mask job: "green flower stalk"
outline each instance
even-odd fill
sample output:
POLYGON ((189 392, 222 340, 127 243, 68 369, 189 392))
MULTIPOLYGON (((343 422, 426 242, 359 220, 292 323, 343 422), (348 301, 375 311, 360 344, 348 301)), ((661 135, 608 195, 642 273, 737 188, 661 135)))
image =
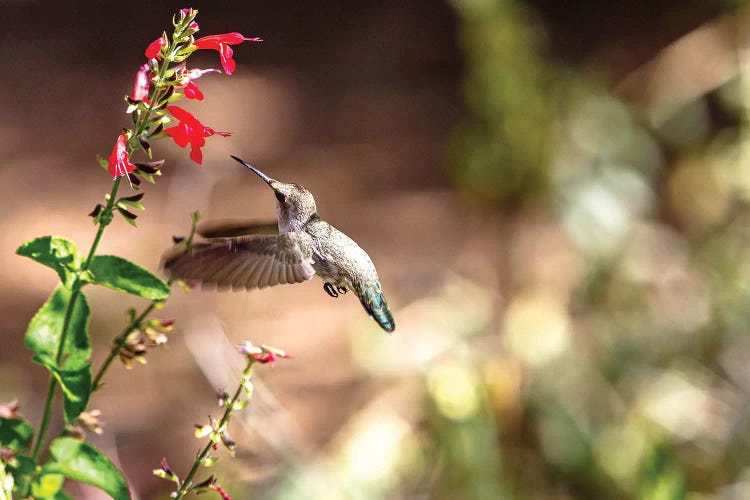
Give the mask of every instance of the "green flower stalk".
POLYGON ((189 68, 187 61, 192 53, 200 49, 217 50, 225 73, 231 74, 236 67, 230 45, 261 40, 231 33, 194 39, 199 30, 194 9, 182 9, 172 18, 173 30, 171 36, 165 32, 145 49, 146 62, 137 70, 132 93, 126 100, 133 127, 124 129, 118 134, 109 157, 99 157, 99 164, 115 179, 108 194, 89 214, 97 228, 93 240, 85 255, 71 240, 58 236, 46 236, 27 241, 16 252, 54 270, 60 278, 60 284, 31 320, 25 335, 25 343, 34 353, 34 361, 49 371, 48 389, 38 431, 19 415, 0 416, 0 475, 0 491, 5 497, 9 488, 16 497, 67 498, 62 488, 65 477, 97 486, 117 500, 130 498, 127 482, 109 459, 93 446, 83 441, 84 428, 101 433, 97 411, 86 411, 91 393, 99 387, 113 359, 142 360, 147 347, 163 344, 172 322, 148 317, 170 296, 171 285, 145 269, 118 256, 97 254, 105 231, 118 215, 135 227, 137 216, 134 211, 143 210, 143 193, 125 196, 118 195, 124 177, 132 189, 138 190, 143 180, 153 183, 165 162, 152 160, 151 142, 170 136, 181 148, 190 145, 190 157, 200 165, 205 138, 213 135, 228 136, 229 132, 217 132, 174 103, 182 98, 204 100, 195 80, 208 73, 221 73, 218 69, 189 68), (86 285, 99 285, 147 299, 151 303, 138 314, 131 310, 125 328, 115 339, 112 350, 96 375, 92 377, 92 352, 88 329, 91 312, 84 291, 86 285), (44 453, 55 395, 59 387, 63 397, 63 415, 68 435, 53 439, 44 453), (144 162, 132 160, 139 152, 146 157, 144 162))
POLYGON ((161 467, 153 471, 154 475, 176 483, 178 488, 170 497, 179 500, 189 493, 200 493, 208 489, 216 490, 225 499, 229 498, 228 494, 217 484, 216 478, 212 475, 197 484, 192 481, 200 466, 209 467, 216 463, 218 457, 211 455, 209 451, 217 449, 220 442, 234 457, 235 442, 228 433, 228 426, 233 412, 244 409, 251 399, 253 392, 253 385, 251 380, 253 372, 253 367, 256 363, 267 364, 273 364, 279 359, 290 357, 283 350, 267 346, 256 346, 247 341, 238 347, 238 351, 246 357, 247 363, 238 386, 231 398, 222 388, 217 391, 219 406, 225 408, 223 415, 218 421, 210 418, 210 423, 203 425, 196 425, 195 436, 199 438, 210 436, 209 441, 201 451, 197 454, 192 466, 185 478, 181 480, 171 469, 167 463, 166 459, 162 459, 161 467))

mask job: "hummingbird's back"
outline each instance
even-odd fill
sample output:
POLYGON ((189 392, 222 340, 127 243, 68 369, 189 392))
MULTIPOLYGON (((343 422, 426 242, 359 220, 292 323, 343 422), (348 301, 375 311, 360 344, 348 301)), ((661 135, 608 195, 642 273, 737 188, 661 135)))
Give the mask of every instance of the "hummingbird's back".
POLYGON ((364 308, 379 324, 385 330, 391 333, 395 328, 395 323, 387 305, 375 267, 367 253, 355 242, 345 234, 320 218, 314 218, 305 225, 305 231, 312 236, 313 244, 313 266, 317 274, 326 282, 332 282, 340 286, 354 290, 364 308))

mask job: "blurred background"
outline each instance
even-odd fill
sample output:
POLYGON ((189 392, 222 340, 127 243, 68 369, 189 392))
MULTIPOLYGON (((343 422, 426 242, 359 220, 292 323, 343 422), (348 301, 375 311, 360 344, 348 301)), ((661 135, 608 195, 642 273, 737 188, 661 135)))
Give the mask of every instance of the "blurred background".
MULTIPOLYGON (((136 231, 119 219, 107 230, 101 252, 117 253, 155 271, 174 234, 186 234, 191 211, 200 210, 206 220, 275 217, 275 200, 266 186, 227 157, 235 153, 280 180, 301 183, 315 193, 320 215, 355 239, 375 261, 398 326, 392 337, 383 333, 350 295, 331 300, 318 281, 248 293, 176 292, 157 317, 177 320, 167 346, 149 353, 146 366, 114 366, 90 407, 102 409, 106 432, 88 436, 122 468, 137 498, 168 498, 169 484, 150 475, 163 456, 183 476, 199 447, 192 426, 220 413, 213 394, 217 387, 235 388, 242 362, 231 346, 246 339, 287 349, 294 359, 256 370, 256 396, 230 429, 239 447, 234 461, 225 455, 213 471, 235 499, 431 499, 750 498, 750 338, 748 331, 750 260, 750 12, 740 0, 613 1, 485 0, 275 2, 57 2, 3 1, 0 111, 0 282, 0 401, 18 398, 22 414, 38 426, 48 377, 22 345, 26 324, 56 284, 55 273, 13 254, 26 239, 47 234, 65 235, 87 249, 95 232, 86 214, 112 185, 94 158, 108 155, 119 129, 130 123, 121 97, 129 93, 144 50, 180 7, 198 7, 202 34, 237 31, 266 41, 234 48, 239 67, 233 76, 207 75, 199 82, 207 100, 188 105, 206 125, 235 135, 208 139, 202 167, 168 141, 153 143, 156 156, 168 159, 160 179, 144 187, 146 208, 136 231)), ((124 309, 146 305, 106 290, 89 290, 96 369, 125 321, 124 309)), ((219 66, 213 51, 190 59, 201 67, 219 66)), ((75 498, 102 498, 99 492, 70 485, 75 498)))

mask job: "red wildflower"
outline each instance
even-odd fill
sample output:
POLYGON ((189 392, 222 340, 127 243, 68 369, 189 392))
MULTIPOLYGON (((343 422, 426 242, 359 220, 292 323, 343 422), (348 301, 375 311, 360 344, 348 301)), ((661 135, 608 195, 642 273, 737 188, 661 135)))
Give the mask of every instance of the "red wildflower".
POLYGON ((149 90, 149 76, 150 68, 148 64, 144 64, 138 71, 135 78, 133 91, 130 97, 132 101, 144 101, 147 99, 149 90))
POLYGON ((230 496, 221 486, 217 485, 213 485, 212 488, 221 496, 222 500, 232 500, 230 496))
POLYGON ((155 58, 160 59, 160 52, 163 46, 167 45, 167 41, 166 34, 164 34, 149 44, 145 50, 145 54, 146 58, 151 59, 155 58))
POLYGON ((184 85, 183 91, 186 98, 191 99, 202 100, 204 99, 204 95, 197 85, 191 81, 184 85))
POLYGON ((127 137, 124 133, 119 136, 109 157, 109 162, 108 171, 115 179, 125 175, 134 171, 136 167, 129 161, 129 154, 127 150, 127 137))
POLYGON ((222 66, 227 74, 232 74, 236 67, 236 63, 232 57, 233 51, 230 45, 236 45, 246 41, 258 42, 263 41, 259 38, 248 38, 237 32, 218 35, 211 35, 195 40, 194 45, 200 49, 207 49, 218 50, 222 66))
POLYGON ((194 80, 209 72, 215 72, 220 73, 221 71, 217 69, 192 69, 184 74, 184 75, 181 79, 181 83, 183 86, 183 92, 186 98, 190 99, 203 100, 204 96, 198 87, 193 81, 194 80))
POLYGON ((253 359, 258 362, 264 364, 274 364, 278 359, 285 358, 283 359, 292 358, 286 352, 280 349, 265 345, 257 346, 253 345, 251 341, 246 341, 242 344, 237 346, 238 351, 243 355, 253 359))
POLYGON ((178 146, 183 148, 190 144, 191 148, 190 157, 195 163, 202 164, 202 153, 201 149, 205 144, 205 138, 214 135, 220 135, 225 137, 232 134, 228 132, 220 132, 213 129, 202 124, 197 118, 187 111, 177 106, 167 106, 168 111, 180 122, 178 125, 165 129, 164 132, 172 138, 178 146))

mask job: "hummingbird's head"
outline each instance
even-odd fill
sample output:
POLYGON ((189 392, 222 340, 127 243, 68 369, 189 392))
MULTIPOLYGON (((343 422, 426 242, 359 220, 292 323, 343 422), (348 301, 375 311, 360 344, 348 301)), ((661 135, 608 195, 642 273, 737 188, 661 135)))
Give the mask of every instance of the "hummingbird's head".
POLYGON ((251 170, 263 180, 273 191, 278 202, 280 230, 298 230, 314 215, 316 215, 317 208, 313 195, 305 188, 299 184, 289 183, 284 183, 271 178, 264 174, 254 167, 234 156, 231 157, 251 170))

